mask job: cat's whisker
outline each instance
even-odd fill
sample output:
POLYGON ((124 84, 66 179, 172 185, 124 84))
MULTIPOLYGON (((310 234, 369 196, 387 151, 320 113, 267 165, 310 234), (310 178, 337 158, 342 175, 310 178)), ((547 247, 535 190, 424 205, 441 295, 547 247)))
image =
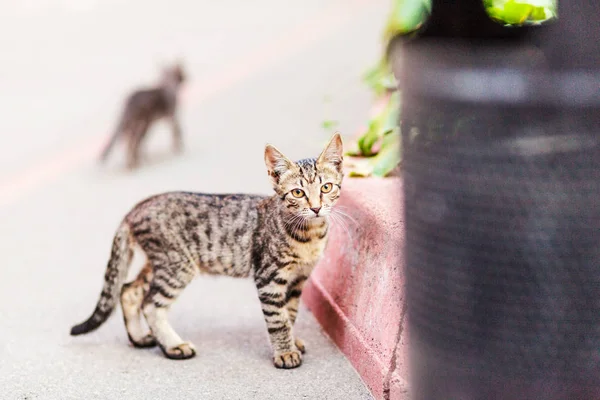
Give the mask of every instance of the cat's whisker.
POLYGON ((340 224, 344 226, 349 232, 355 230, 350 228, 349 224, 351 223, 353 224, 353 228, 357 228, 358 224, 358 222, 347 215, 346 214, 342 214, 338 212, 333 213, 335 214, 336 218, 340 224))
POLYGON ((285 222, 289 225, 287 226, 294 226, 305 218, 304 217, 302 214, 294 214, 285 222))
POLYGON ((346 234, 350 242, 350 243, 354 243, 355 239, 351 231, 345 223, 341 220, 340 220, 338 216, 336 216, 336 221, 337 225, 341 227, 341 228, 346 234))
POLYGON ((351 209, 349 207, 341 205, 337 205, 337 203, 333 208, 337 210, 341 210, 348 211, 351 209))
POLYGON ((302 216, 300 216, 300 217, 295 224, 293 228, 293 232, 296 232, 301 228, 303 220, 302 216))
POLYGON ((297 221, 297 219, 301 218, 301 216, 297 214, 293 214, 293 215, 285 220, 285 222, 287 225, 291 225, 297 221))
POLYGON ((292 232, 296 232, 300 229, 306 227, 303 225, 307 224, 307 221, 305 216, 301 214, 295 214, 286 220, 286 224, 290 227, 291 227, 292 232))
POLYGON ((340 206, 336 206, 336 207, 332 209, 332 213, 336 213, 348 219, 352 222, 356 224, 358 224, 358 222, 349 214, 337 208, 340 206))
POLYGON ((350 230, 343 219, 338 215, 334 213, 331 213, 330 216, 334 226, 340 226, 342 229, 346 234, 352 243, 354 239, 350 231, 350 230))
POLYGON ((352 209, 348 207, 340 205, 335 205, 333 208, 338 211, 342 212, 345 214, 350 215, 352 209))
POLYGON ((332 212, 332 214, 336 215, 337 217, 345 222, 350 222, 354 224, 358 225, 358 222, 351 216, 337 209, 333 209, 332 212))
POLYGON ((332 214, 334 217, 335 221, 339 224, 343 225, 344 227, 348 227, 346 221, 342 215, 338 213, 332 213, 332 214))

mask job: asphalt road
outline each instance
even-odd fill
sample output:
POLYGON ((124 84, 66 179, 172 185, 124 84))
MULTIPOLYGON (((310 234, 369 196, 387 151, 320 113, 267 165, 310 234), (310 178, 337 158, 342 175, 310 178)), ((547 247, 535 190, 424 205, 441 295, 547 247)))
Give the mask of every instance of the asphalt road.
POLYGON ((361 0, 308 0, 300 2, 223 0, 172 0, 166 3, 154 0, 37 0, 3 4, 0 25, 0 255, 0 399, 367 399, 371 397, 351 365, 328 339, 307 309, 301 309, 297 332, 307 343, 308 351, 301 369, 281 371, 271 365, 269 343, 257 298, 251 281, 222 278, 202 278, 192 283, 172 309, 170 320, 181 336, 194 342, 199 354, 195 359, 179 362, 165 359, 158 350, 138 350, 129 346, 119 311, 95 333, 74 338, 68 336, 69 328, 90 315, 99 294, 112 237, 120 220, 133 204, 147 196, 169 190, 270 193, 262 156, 264 146, 268 141, 293 158, 316 156, 331 134, 320 128, 324 119, 340 120, 339 130, 349 137, 365 122, 371 97, 360 81, 361 73, 380 55, 379 38, 390 2, 361 0), (124 94, 137 85, 153 82, 159 66, 177 57, 184 61, 190 80, 184 91, 181 112, 186 151, 176 158, 170 154, 170 135, 165 125, 154 128, 146 145, 144 165, 135 173, 125 173, 121 148, 117 148, 108 166, 100 167, 95 161, 102 143, 112 131, 124 94))

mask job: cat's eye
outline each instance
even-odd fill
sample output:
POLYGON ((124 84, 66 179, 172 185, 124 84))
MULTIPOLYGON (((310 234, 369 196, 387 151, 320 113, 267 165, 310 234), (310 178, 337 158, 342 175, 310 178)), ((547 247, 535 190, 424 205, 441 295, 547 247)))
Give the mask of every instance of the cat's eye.
POLYGON ((300 189, 293 189, 291 192, 293 196, 293 197, 298 198, 302 198, 304 195, 304 191, 300 189))
POLYGON ((321 186, 321 192, 324 193, 328 193, 332 190, 333 186, 331 183, 327 183, 321 186))

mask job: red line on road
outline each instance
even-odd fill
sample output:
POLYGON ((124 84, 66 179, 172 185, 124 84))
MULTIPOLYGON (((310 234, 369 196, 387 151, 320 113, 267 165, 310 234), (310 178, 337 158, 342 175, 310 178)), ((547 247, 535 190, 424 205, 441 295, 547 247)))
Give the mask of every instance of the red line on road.
MULTIPOLYGON (((371 2, 367 0, 355 0, 331 5, 323 12, 283 34, 277 39, 246 55, 222 70, 217 74, 194 84, 182 93, 182 100, 194 103, 199 103, 232 87, 255 73, 272 65, 290 55, 298 52, 310 44, 352 20, 359 12, 371 2)), ((96 135, 81 142, 32 166, 0 183, 0 208, 12 204, 30 192, 52 182, 84 162, 95 161, 102 144, 107 138, 103 135, 96 135)))

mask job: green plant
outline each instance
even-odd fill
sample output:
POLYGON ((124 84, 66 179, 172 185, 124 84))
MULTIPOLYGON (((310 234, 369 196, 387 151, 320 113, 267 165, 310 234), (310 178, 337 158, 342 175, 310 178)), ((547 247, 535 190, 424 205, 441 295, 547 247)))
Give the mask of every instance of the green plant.
POLYGON ((383 57, 378 63, 367 71, 363 76, 363 80, 367 85, 375 94, 376 96, 380 96, 391 90, 395 90, 397 86, 397 82, 392 72, 387 59, 383 57))
POLYGON ((555 16, 555 6, 554 2, 547 1, 545 5, 535 5, 525 2, 521 2, 513 0, 485 0, 484 4, 488 13, 492 19, 507 25, 522 25, 528 23, 540 23, 555 16))
POLYGON ((325 120, 327 121, 323 121, 322 126, 325 130, 329 131, 333 131, 339 124, 339 122, 338 121, 330 120, 325 120))
MULTIPOLYGON (((386 53, 378 62, 364 74, 363 80, 378 99, 384 98, 387 103, 383 110, 369 120, 367 131, 358 139, 356 149, 348 151, 347 155, 355 157, 350 166, 350 176, 386 176, 397 167, 401 160, 400 151, 400 133, 399 126, 400 95, 398 91, 397 82, 391 70, 386 53)), ((556 16, 556 0, 534 0, 536 5, 526 1, 508 0, 483 0, 483 3, 491 18, 506 25, 519 25, 531 23, 538 24, 556 16)), ((390 40, 399 34, 406 34, 418 30, 431 11, 431 2, 427 0, 394 0, 391 11, 383 32, 383 39, 386 49, 390 40)))
POLYGON ((422 0, 418 1, 394 0, 392 5, 392 9, 390 13, 383 32, 383 39, 385 43, 389 42, 392 38, 398 34, 404 34, 418 29, 425 20, 431 11, 431 2, 422 0))
POLYGON ((400 103, 400 96, 397 90, 390 95, 386 105, 382 110, 369 121, 367 132, 358 139, 356 151, 347 153, 351 156, 359 156, 362 160, 355 160, 351 163, 350 176, 386 176, 397 167, 400 161, 400 139, 398 123, 399 119, 400 103))

